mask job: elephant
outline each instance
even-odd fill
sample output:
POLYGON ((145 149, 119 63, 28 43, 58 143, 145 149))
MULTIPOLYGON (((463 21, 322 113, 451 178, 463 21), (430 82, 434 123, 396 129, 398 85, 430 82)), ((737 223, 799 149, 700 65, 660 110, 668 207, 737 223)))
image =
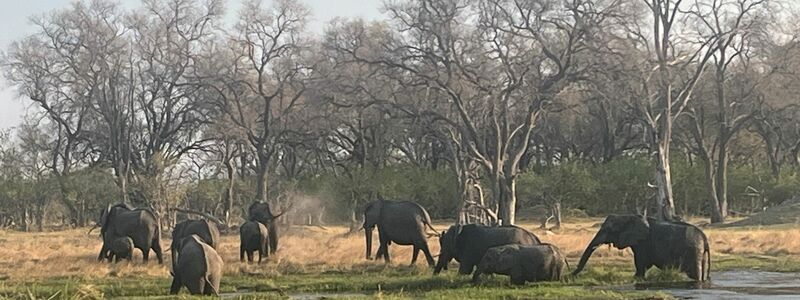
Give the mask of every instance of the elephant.
POLYGON ((383 256, 385 262, 390 262, 388 247, 392 242, 401 245, 414 245, 413 254, 411 264, 415 264, 420 250, 424 253, 428 265, 432 267, 435 263, 428 247, 426 230, 429 228, 436 232, 432 226, 430 216, 424 208, 415 202, 407 201, 390 201, 381 199, 370 203, 365 207, 363 229, 365 230, 366 246, 366 258, 371 260, 373 230, 377 225, 380 244, 375 257, 383 256))
POLYGON ((256 221, 264 225, 268 230, 268 236, 269 250, 271 254, 275 253, 278 246, 278 230, 276 220, 286 212, 284 211, 276 215, 272 213, 269 204, 265 202, 255 202, 248 208, 248 220, 252 221, 256 221))
POLYGON ((510 244, 515 244, 531 246, 541 244, 540 239, 532 233, 520 227, 509 225, 492 227, 475 224, 468 224, 466 225, 453 225, 446 232, 442 232, 440 238, 440 253, 438 262, 434 270, 434 275, 438 274, 453 259, 459 262, 459 274, 467 275, 472 273, 475 266, 478 265, 488 249, 498 246, 510 244))
POLYGON ((481 274, 498 274, 510 276, 511 283, 519 285, 526 282, 547 281, 559 281, 563 279, 568 264, 566 258, 556 246, 544 243, 544 244, 529 246, 514 244, 500 246, 489 248, 478 265, 473 275, 473 284, 479 284, 481 274))
POLYGON ((114 240, 121 237, 130 237, 133 241, 134 247, 141 250, 144 263, 148 262, 151 248, 154 251, 160 264, 163 264, 163 255, 162 251, 160 223, 159 218, 149 209, 132 209, 124 204, 118 204, 113 206, 109 205, 101 214, 100 220, 90 231, 97 227, 101 227, 101 235, 103 239, 103 245, 98 256, 98 260, 102 260, 107 257, 114 240))
POLYGON ((269 256, 268 230, 263 224, 253 221, 248 221, 240 226, 240 261, 244 263, 245 252, 249 262, 253 262, 253 252, 258 250, 259 257, 258 262, 261 263, 263 256, 269 256))
POLYGON ((173 277, 170 294, 177 294, 184 285, 191 294, 219 295, 219 287, 223 269, 223 261, 215 249, 206 243, 196 233, 182 239, 180 243, 178 251, 179 255, 177 261, 176 268, 170 273, 173 277))
POLYGON ((600 228, 583 253, 573 275, 580 274, 594 250, 603 244, 611 244, 619 249, 631 248, 634 256, 635 276, 640 279, 644 278, 646 271, 653 266, 663 269, 675 267, 686 273, 688 277, 696 281, 709 281, 711 262, 708 239, 701 229, 688 223, 677 221, 661 221, 640 215, 610 215, 605 219, 600 228))
POLYGON ((182 239, 191 235, 195 234, 203 240, 207 244, 216 250, 218 248, 220 240, 220 234, 217 225, 207 220, 186 220, 177 224, 176 225, 172 232, 172 241, 171 245, 172 263, 174 269, 178 254, 177 250, 182 239))
POLYGON ((108 257, 109 262, 113 260, 115 263, 122 259, 132 260, 134 245, 133 240, 129 237, 119 237, 113 241, 110 247, 110 254, 108 257))

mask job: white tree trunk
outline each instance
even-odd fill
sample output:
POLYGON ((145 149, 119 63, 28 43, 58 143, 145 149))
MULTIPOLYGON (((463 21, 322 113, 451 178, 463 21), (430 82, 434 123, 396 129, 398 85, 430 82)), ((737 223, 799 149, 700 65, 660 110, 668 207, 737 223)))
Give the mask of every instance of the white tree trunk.
POLYGON ((671 175, 668 153, 662 143, 658 143, 656 174, 655 173, 656 184, 658 191, 657 195, 658 213, 658 218, 662 220, 672 220, 675 214, 674 201, 672 188, 671 175))

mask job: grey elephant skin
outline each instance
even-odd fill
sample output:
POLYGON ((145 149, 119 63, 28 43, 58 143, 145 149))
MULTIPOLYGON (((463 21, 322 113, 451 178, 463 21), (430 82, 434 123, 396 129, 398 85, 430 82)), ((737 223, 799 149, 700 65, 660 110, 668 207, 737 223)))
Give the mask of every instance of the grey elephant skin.
POLYGON ((529 245, 536 245, 541 244, 540 239, 532 233, 522 228, 512 225, 506 226, 492 227, 474 224, 468 224, 466 225, 453 225, 446 232, 442 232, 440 239, 440 245, 441 249, 439 259, 434 270, 434 275, 439 273, 453 258, 460 263, 459 270, 459 274, 471 274, 474 268, 481 260, 489 248, 510 244, 529 245))
POLYGON ((110 249, 110 254, 108 258, 109 262, 113 260, 115 263, 122 259, 132 260, 134 246, 133 241, 130 237, 119 237, 112 242, 110 249))
POLYGON ((174 268, 179 254, 177 250, 182 239, 193 234, 197 235, 202 240, 207 244, 216 250, 218 248, 220 240, 220 234, 218 228, 215 223, 213 223, 207 220, 186 220, 177 224, 176 225, 172 232, 172 241, 171 245, 172 263, 174 268))
POLYGON ((253 221, 248 221, 240 226, 240 261, 244 263, 245 253, 249 262, 253 262, 253 253, 258 251, 258 262, 262 263, 262 257, 269 257, 268 229, 263 224, 253 221))
POLYGON ((258 222, 264 225, 268 231, 268 240, 270 253, 273 254, 277 251, 279 237, 278 234, 278 230, 276 220, 283 215, 285 211, 278 214, 273 214, 268 203, 260 202, 255 202, 248 208, 248 220, 258 222))
POLYGON ((216 250, 206 243, 197 235, 192 235, 182 239, 178 250, 179 254, 176 267, 172 272, 173 279, 170 291, 171 294, 177 294, 182 287, 186 287, 191 294, 196 295, 200 294, 207 295, 218 295, 220 282, 223 268, 223 262, 216 250))
POLYGON ((414 249, 411 264, 415 263, 418 257, 419 251, 423 252, 429 266, 434 266, 434 261, 428 246, 426 229, 429 228, 436 232, 431 225, 431 218, 425 209, 417 203, 409 201, 398 201, 378 200, 367 205, 364 212, 364 222, 363 227, 365 231, 366 247, 366 258, 371 260, 373 229, 377 226, 379 239, 379 247, 375 257, 383 256, 385 262, 390 262, 388 247, 391 243, 402 245, 412 245, 414 249))
POLYGON ((711 261, 708 240, 702 230, 695 226, 687 223, 674 221, 659 221, 653 218, 647 218, 640 215, 610 215, 605 220, 597 233, 585 250, 573 275, 579 274, 596 248, 604 244, 611 244, 619 249, 631 248, 634 254, 635 276, 643 279, 647 270, 653 266, 663 269, 670 268, 677 268, 687 274, 689 278, 698 281, 705 281, 709 280, 711 261))
POLYGON ((133 241, 134 247, 142 251, 143 261, 146 263, 149 259, 150 250, 154 251, 160 264, 163 263, 163 255, 162 250, 160 225, 158 217, 149 209, 132 209, 123 204, 118 204, 113 206, 108 206, 101 214, 100 220, 96 226, 100 226, 103 239, 103 245, 98 256, 98 260, 101 260, 109 255, 111 245, 116 238, 125 237, 130 237, 133 241))
POLYGON ((565 257, 556 246, 549 244, 543 244, 530 246, 511 244, 490 248, 486 253, 478 265, 473 275, 473 284, 479 284, 481 274, 498 274, 510 276, 511 283, 516 284, 523 284, 526 282, 549 281, 557 281, 562 280, 568 265, 565 257))

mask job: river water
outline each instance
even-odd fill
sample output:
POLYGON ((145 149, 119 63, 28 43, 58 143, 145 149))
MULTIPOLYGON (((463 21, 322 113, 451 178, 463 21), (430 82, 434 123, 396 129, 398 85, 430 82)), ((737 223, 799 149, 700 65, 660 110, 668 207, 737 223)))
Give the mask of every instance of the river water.
POLYGON ((645 290, 661 290, 671 294, 680 299, 696 299, 700 300, 733 299, 800 299, 800 273, 791 273, 769 272, 753 270, 734 270, 734 271, 711 272, 711 282, 702 284, 692 283, 678 283, 654 284, 642 283, 634 285, 636 289, 645 290))
MULTIPOLYGON (((754 270, 735 270, 731 271, 711 272, 711 282, 707 283, 682 282, 676 283, 639 283, 634 285, 606 287, 598 287, 604 289, 628 290, 632 289, 643 290, 657 290, 667 292, 680 299, 713 300, 723 299, 728 300, 796 299, 800 300, 800 273, 769 272, 754 270)), ((368 298, 367 294, 351 293, 307 293, 303 294, 294 294, 286 295, 291 299, 303 300, 318 299, 351 298, 368 298)), ((238 292, 221 295, 223 299, 236 299, 242 296, 252 295, 250 291, 243 290, 238 292)))

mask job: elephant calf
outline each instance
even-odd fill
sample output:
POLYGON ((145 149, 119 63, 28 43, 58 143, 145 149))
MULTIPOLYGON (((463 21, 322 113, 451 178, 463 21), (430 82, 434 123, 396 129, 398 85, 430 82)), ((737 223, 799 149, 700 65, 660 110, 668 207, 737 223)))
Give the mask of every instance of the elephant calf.
POLYGON ((178 250, 179 255, 177 261, 176 267, 172 272, 173 279, 170 291, 171 294, 177 294, 183 285, 185 286, 191 294, 218 295, 223 266, 223 262, 221 258, 215 250, 195 234, 183 239, 178 250))
POLYGON ((472 279, 474 285, 480 283, 480 274, 498 274, 510 276, 512 284, 524 284, 525 282, 546 281, 557 281, 562 279, 567 266, 566 258, 556 246, 549 244, 544 244, 528 246, 515 244, 494 247, 489 249, 479 263, 472 279))
POLYGON ((112 241, 110 249, 110 254, 108 257, 109 262, 112 261, 117 262, 121 259, 126 259, 131 262, 134 246, 133 240, 129 237, 121 237, 112 241))
POLYGON ((259 222, 251 221, 246 221, 240 228, 240 261, 244 263, 245 252, 247 255, 248 261, 252 263, 253 261, 253 253, 258 250, 259 257, 258 262, 261 263, 263 256, 269 257, 268 228, 259 222))
POLYGON ((466 225, 453 225, 446 232, 442 232, 440 239, 440 254, 438 262, 434 270, 434 275, 438 274, 440 271, 446 267, 450 260, 454 259, 460 263, 459 268, 459 274, 467 275, 472 273, 474 268, 481 260, 490 248, 509 244, 530 245, 536 245, 541 244, 539 238, 532 233, 520 227, 511 225, 507 226, 490 227, 476 224, 468 224, 466 225))

